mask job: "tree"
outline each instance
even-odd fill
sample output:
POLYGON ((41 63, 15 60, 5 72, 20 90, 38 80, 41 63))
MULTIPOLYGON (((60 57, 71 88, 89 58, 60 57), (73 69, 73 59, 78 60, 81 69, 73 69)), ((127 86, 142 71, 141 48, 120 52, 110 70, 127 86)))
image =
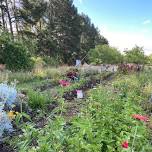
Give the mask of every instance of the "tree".
POLYGON ((81 30, 79 18, 77 11, 77 10, 73 4, 73 1, 69 0, 63 2, 63 11, 57 13, 59 13, 57 19, 57 23, 56 21, 54 31, 55 35, 56 39, 57 37, 60 54, 64 55, 63 56, 63 61, 69 63, 71 63, 70 57, 75 54, 79 54, 78 53, 80 49, 80 28, 81 30))
POLYGON ((147 55, 147 62, 148 64, 152 64, 152 55, 151 53, 148 57, 147 55))
POLYGON ((126 51, 125 52, 125 61, 129 63, 142 64, 146 63, 146 55, 145 57, 143 47, 136 46, 130 50, 126 51))
POLYGON ((9 26, 10 27, 10 31, 13 38, 14 35, 13 34, 13 27, 11 17, 11 13, 9 12, 11 12, 9 7, 9 3, 8 0, 5 0, 5 5, 6 9, 5 9, 7 14, 9 26))
POLYGON ((102 63, 107 64, 114 64, 121 63, 123 60, 123 56, 121 54, 116 48, 108 46, 109 45, 99 45, 94 48, 96 49, 91 49, 89 53, 89 58, 90 62, 100 64, 102 63))
POLYGON ((108 41, 102 36, 101 36, 99 31, 91 21, 87 15, 83 14, 78 14, 77 8, 73 5, 73 0, 13 0, 0 0, 0 24, 3 28, 2 27, 2 31, 7 31, 11 34, 15 41, 23 41, 25 45, 31 48, 30 50, 35 53, 35 55, 47 56, 55 58, 59 58, 65 63, 72 63, 78 58, 82 58, 87 55, 90 49, 94 49, 96 45, 102 44, 108 44, 108 41), (36 48, 35 52, 32 48, 36 48))
POLYGON ((80 17, 81 21, 80 19, 81 29, 81 36, 80 47, 80 51, 79 56, 82 58, 87 55, 90 50, 90 49, 94 49, 96 45, 103 45, 108 44, 108 41, 102 36, 101 36, 99 31, 98 28, 95 27, 93 23, 92 25, 90 18, 87 15, 83 14, 81 14, 80 17))
POLYGON ((0 0, 0 4, 1 14, 1 19, 2 25, 1 25, 3 28, 4 30, 6 28, 5 15, 5 9, 4 0, 0 0))
POLYGON ((33 37, 34 36, 36 37, 39 32, 40 30, 41 32, 41 20, 44 16, 44 14, 46 10, 46 2, 45 2, 42 0, 22 0, 21 5, 22 3, 22 6, 19 11, 20 13, 20 19, 22 23, 22 30, 23 28, 22 32, 29 37, 33 37))

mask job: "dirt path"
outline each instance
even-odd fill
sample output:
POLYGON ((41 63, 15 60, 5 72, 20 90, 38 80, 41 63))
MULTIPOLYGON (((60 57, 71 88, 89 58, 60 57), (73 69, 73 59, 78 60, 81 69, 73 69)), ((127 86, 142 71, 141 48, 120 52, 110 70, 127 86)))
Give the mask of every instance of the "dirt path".
POLYGON ((75 116, 77 116, 80 112, 80 110, 84 107, 86 102, 85 102, 87 98, 88 91, 89 91, 99 85, 103 85, 107 83, 107 82, 112 80, 114 78, 114 74, 112 74, 105 77, 101 80, 97 79, 98 80, 91 80, 87 82, 87 83, 82 86, 76 89, 78 90, 82 90, 84 94, 84 98, 82 99, 77 99, 77 94, 74 92, 75 90, 68 92, 65 93, 63 97, 65 99, 66 111, 63 115, 65 119, 66 120, 68 121, 75 116))

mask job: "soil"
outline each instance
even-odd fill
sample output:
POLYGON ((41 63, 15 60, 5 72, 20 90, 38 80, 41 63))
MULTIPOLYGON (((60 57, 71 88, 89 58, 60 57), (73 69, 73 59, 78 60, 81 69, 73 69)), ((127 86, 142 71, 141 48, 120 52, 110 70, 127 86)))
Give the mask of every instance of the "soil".
MULTIPOLYGON (((79 113, 81 108, 83 106, 83 102, 82 104, 81 99, 79 100, 81 102, 79 102, 78 103, 78 99, 75 98, 77 98, 77 94, 76 90, 82 90, 85 96, 83 97, 86 98, 87 91, 90 89, 95 88, 95 86, 96 86, 102 82, 102 84, 106 83, 106 81, 108 81, 112 80, 114 76, 113 74, 110 74, 106 76, 101 80, 99 79, 95 80, 97 79, 93 79, 89 81, 80 87, 76 89, 69 92, 65 92, 63 96, 63 97, 67 103, 67 108, 65 109, 67 109, 65 113, 63 114, 65 118, 65 120, 66 118, 68 123, 70 119, 75 116, 79 113)), ((83 101, 84 103, 84 100, 83 101)))
POLYGON ((7 144, 5 143, 0 143, 0 152, 16 152, 14 149, 7 144))
POLYGON ((64 99, 70 102, 71 100, 75 100, 73 99, 77 97, 77 93, 76 90, 82 90, 84 92, 88 91, 88 90, 93 88, 99 84, 100 84, 100 80, 91 80, 89 81, 80 87, 76 89, 69 92, 65 92, 63 96, 64 99))
POLYGON ((47 119, 43 117, 41 117, 35 120, 34 121, 35 125, 36 123, 36 128, 44 128, 47 123, 47 119))
POLYGON ((52 111, 57 107, 58 107, 58 103, 55 101, 51 102, 47 107, 47 109, 49 112, 52 111))
POLYGON ((68 123, 68 121, 79 113, 82 105, 80 105, 82 104, 78 101, 73 100, 73 101, 67 103, 66 111, 67 112, 63 113, 64 118, 67 120, 68 123))

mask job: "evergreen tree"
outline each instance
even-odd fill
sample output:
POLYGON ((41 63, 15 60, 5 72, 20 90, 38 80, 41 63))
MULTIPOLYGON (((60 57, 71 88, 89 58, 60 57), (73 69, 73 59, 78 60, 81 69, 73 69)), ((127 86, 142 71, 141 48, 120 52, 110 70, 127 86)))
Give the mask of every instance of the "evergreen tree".
POLYGON ((36 55, 40 55, 54 57, 58 56, 65 63, 73 63, 76 58, 82 58, 87 55, 90 49, 94 49, 96 45, 108 44, 108 42, 105 38, 101 36, 99 31, 91 21, 87 15, 83 14, 78 14, 77 8, 73 5, 73 0, 0 0, 0 8, 1 12, 0 21, 2 27, 11 33, 11 35, 15 37, 15 40, 19 39, 23 40, 25 44, 33 50, 31 46, 35 45, 36 50, 35 51, 36 55))

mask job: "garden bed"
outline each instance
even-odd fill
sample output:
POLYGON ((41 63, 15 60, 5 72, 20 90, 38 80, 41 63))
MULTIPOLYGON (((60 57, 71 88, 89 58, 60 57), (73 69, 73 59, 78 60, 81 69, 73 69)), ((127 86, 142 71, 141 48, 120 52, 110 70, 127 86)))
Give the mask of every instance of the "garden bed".
MULTIPOLYGON (((67 87, 55 86, 54 88, 44 87, 45 89, 40 91, 32 90, 34 91, 31 95, 27 92, 24 94, 32 99, 29 103, 33 108, 31 109, 29 114, 31 118, 31 121, 25 118, 22 119, 21 124, 16 128, 16 132, 2 144, 4 150, 11 147, 16 147, 18 151, 33 152, 42 151, 47 152, 51 149, 53 151, 88 151, 92 152, 105 151, 109 152, 112 151, 120 152, 124 150, 126 145, 126 150, 131 150, 140 151, 143 144, 145 152, 151 152, 150 137, 148 128, 150 123, 140 121, 132 117, 133 114, 146 115, 144 111, 141 107, 144 101, 148 100, 149 96, 147 92, 146 84, 152 82, 150 74, 145 74, 117 75, 110 73, 91 77, 86 80, 82 80, 74 83, 67 87), (83 99, 77 99, 75 90, 82 90, 85 95, 83 99), (52 93, 54 89, 55 93, 54 97, 52 93), (138 135, 135 135, 136 129, 136 126, 138 135), (51 97, 47 95, 51 93, 51 97), (50 99, 50 101, 44 101, 50 99), (133 143, 135 137, 135 142, 133 143)), ((145 110, 147 109, 143 106, 145 110)))

